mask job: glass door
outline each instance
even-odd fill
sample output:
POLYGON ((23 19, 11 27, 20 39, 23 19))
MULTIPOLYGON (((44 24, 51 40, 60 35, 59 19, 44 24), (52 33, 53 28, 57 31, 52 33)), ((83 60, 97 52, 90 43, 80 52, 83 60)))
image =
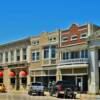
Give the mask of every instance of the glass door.
POLYGON ((76 84, 78 87, 80 92, 84 91, 83 90, 83 77, 76 77, 76 84))

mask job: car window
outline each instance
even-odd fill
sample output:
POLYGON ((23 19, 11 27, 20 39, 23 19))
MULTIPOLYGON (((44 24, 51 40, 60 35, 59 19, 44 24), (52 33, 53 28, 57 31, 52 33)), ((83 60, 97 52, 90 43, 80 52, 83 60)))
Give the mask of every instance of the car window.
POLYGON ((41 83, 32 83, 32 85, 41 86, 43 84, 41 83))

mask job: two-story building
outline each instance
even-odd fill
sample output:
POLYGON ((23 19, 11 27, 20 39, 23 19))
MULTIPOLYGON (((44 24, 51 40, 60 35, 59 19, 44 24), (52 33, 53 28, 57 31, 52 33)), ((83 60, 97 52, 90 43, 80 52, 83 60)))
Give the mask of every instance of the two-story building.
POLYGON ((29 59, 30 45, 29 47, 30 43, 30 38, 25 38, 27 39, 24 39, 8 43, 0 45, 0 83, 4 83, 8 91, 11 90, 9 91, 14 90, 22 90, 26 89, 28 80, 29 79, 28 76, 29 59))
POLYGON ((59 58, 58 48, 59 46, 59 31, 55 31, 57 32, 50 32, 52 33, 45 32, 36 37, 33 36, 31 39, 31 51, 30 53, 31 57, 30 70, 29 68, 31 80, 32 81, 37 82, 35 81, 40 81, 46 84, 47 85, 49 81, 56 81, 56 67, 58 62, 57 62, 59 58))
MULTIPOLYGON (((97 59, 98 59, 97 55, 98 51, 95 51, 95 47, 90 45, 91 42, 90 37, 94 35, 95 37, 96 30, 97 32, 100 28, 100 27, 95 25, 89 24, 81 26, 80 26, 76 24, 72 24, 72 25, 69 29, 63 30, 61 31, 60 38, 60 46, 59 50, 60 54, 60 59, 59 63, 57 67, 57 80, 65 80, 69 81, 73 83, 77 86, 78 86, 80 91, 88 91, 90 93, 98 93, 99 88, 98 87, 98 81, 99 73, 98 75, 99 70, 98 67, 100 67, 96 64, 98 64, 97 59)), ((96 43, 93 40, 93 44, 94 44, 94 42, 96 47, 96 43)), ((95 41, 97 41, 96 38, 95 41)), ((100 43, 99 41, 98 44, 100 43)))

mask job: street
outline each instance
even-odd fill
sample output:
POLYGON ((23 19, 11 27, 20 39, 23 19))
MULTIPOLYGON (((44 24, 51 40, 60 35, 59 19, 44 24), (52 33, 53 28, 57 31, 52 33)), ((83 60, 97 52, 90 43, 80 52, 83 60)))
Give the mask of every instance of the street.
POLYGON ((86 99, 87 98, 75 99, 70 99, 58 98, 50 96, 37 96, 33 95, 35 96, 30 96, 26 93, 18 93, 14 92, 16 93, 0 93, 0 100, 91 100, 89 99, 94 100, 100 100, 100 98, 88 98, 86 99))
MULTIPOLYGON (((36 96, 34 95, 34 96, 30 96, 25 93, 2 93, 0 94, 0 100, 66 100, 62 98, 51 97, 51 96, 36 96)), ((79 99, 75 99, 75 100, 79 100, 79 99)), ((70 100, 69 98, 68 100, 70 100)), ((67 99, 66 99, 67 100, 67 99)), ((72 100, 72 99, 71 99, 72 100)), ((73 99, 74 100, 74 99, 73 99)))

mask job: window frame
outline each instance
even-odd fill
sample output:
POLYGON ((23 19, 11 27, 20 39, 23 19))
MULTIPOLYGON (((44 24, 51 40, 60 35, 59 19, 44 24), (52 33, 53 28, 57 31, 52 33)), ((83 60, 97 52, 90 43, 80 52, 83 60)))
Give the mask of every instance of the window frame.
POLYGON ((78 38, 78 36, 76 35, 72 35, 71 37, 71 41, 76 41, 78 38), (73 40, 73 37, 77 37, 75 38, 73 40))

